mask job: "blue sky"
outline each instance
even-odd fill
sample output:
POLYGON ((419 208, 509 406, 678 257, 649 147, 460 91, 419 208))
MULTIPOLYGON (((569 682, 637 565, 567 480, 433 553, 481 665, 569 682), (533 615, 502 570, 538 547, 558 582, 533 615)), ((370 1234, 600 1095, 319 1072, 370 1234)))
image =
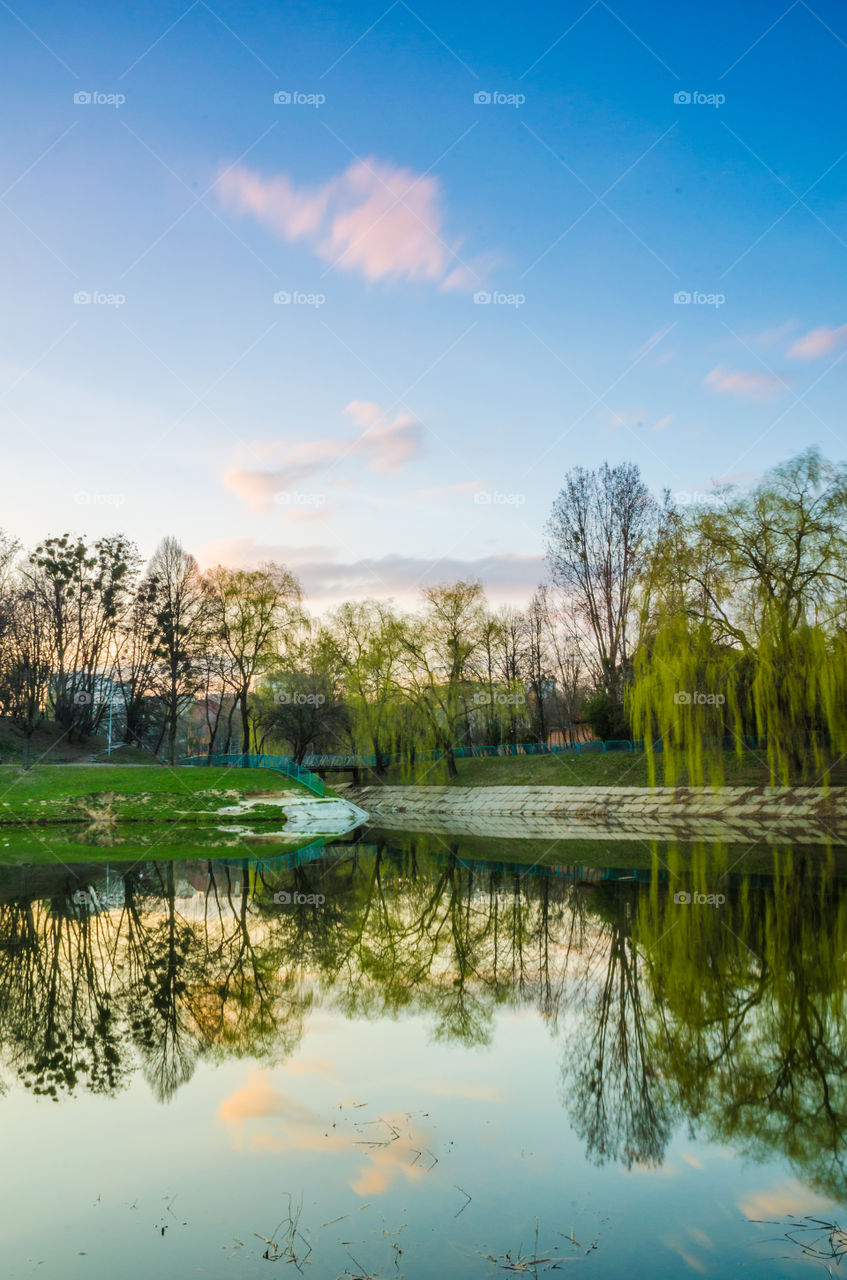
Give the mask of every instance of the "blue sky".
POLYGON ((653 488, 695 495, 725 476, 744 481, 812 443, 834 458, 847 458, 843 397, 847 351, 844 80, 847 69, 847 18, 836 4, 574 4, 527 8, 470 4, 208 5, 202 1, 126 11, 44 4, 0 8, 4 61, 0 223, 4 249, 0 407, 3 453, 1 523, 27 543, 66 528, 94 535, 124 529, 147 555, 164 532, 176 533, 204 564, 280 558, 300 573, 314 607, 364 593, 410 599, 421 582, 480 575, 493 599, 526 600, 542 573, 543 522, 568 467, 634 459, 653 488))

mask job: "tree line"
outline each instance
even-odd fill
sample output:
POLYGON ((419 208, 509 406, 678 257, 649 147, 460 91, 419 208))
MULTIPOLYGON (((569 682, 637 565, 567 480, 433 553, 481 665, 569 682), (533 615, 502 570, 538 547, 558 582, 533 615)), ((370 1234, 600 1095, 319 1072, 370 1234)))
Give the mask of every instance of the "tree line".
POLYGON ((847 748, 847 469, 809 450, 770 471, 748 489, 720 486, 694 505, 651 494, 634 463, 568 471, 545 527, 549 573, 524 608, 490 606, 480 582, 462 581, 426 586, 417 609, 405 612, 382 600, 351 601, 320 618, 309 617, 297 577, 282 564, 200 570, 194 557, 173 538, 165 538, 145 565, 132 541, 120 534, 92 542, 64 533, 25 553, 9 536, 0 537, 0 710, 28 740, 47 717, 71 737, 95 733, 118 706, 122 738, 175 761, 186 744, 202 741, 206 751, 280 751, 301 760, 307 752, 353 752, 414 762, 426 748, 439 751, 453 774, 455 746, 548 741, 552 737, 642 738, 651 760, 660 748, 668 781, 685 766, 691 777, 719 769, 720 747, 760 738, 774 777, 847 748))
POLYGON ((55 1100, 82 1090, 116 1095, 140 1068, 158 1099, 169 1099, 203 1061, 239 1056, 277 1064, 301 1044, 311 1013, 326 1008, 352 1019, 424 1017, 438 1038, 473 1048, 490 1043, 502 1010, 536 1010, 561 1048, 562 1099, 592 1162, 660 1165, 672 1135, 685 1127, 761 1162, 784 1158, 803 1182, 836 1201, 847 1192, 847 898, 831 867, 784 850, 774 852, 775 874, 755 888, 749 879, 728 880, 738 850, 704 845, 664 847, 647 880, 585 882, 585 868, 563 868, 568 875, 515 873, 469 861, 465 847, 421 835, 405 847, 357 846, 347 855, 280 871, 252 862, 142 863, 92 870, 87 903, 80 906, 79 876, 60 866, 6 870, 0 879, 0 1075, 19 1079, 35 1093, 55 1100), (672 896, 676 883, 706 890, 724 872, 729 902, 718 911, 679 907, 672 896), (281 888, 326 898, 325 905, 275 906, 274 893, 281 888))
POLYGON ((210 752, 286 751, 299 760, 310 750, 375 754, 379 762, 396 754, 413 761, 424 745, 441 748, 450 756, 457 742, 545 741, 553 728, 572 735, 583 691, 578 661, 564 631, 559 606, 540 588, 527 610, 489 608, 480 583, 462 581, 425 588, 419 612, 402 613, 388 603, 369 600, 345 604, 320 620, 308 615, 297 578, 283 565, 269 561, 255 569, 214 568, 202 573, 194 557, 174 539, 165 537, 146 566, 133 543, 121 534, 93 542, 68 534, 49 538, 26 554, 7 536, 0 544, 0 709, 28 742, 45 718, 55 722, 72 739, 103 731, 106 718, 118 709, 122 739, 176 762, 188 727, 210 752))

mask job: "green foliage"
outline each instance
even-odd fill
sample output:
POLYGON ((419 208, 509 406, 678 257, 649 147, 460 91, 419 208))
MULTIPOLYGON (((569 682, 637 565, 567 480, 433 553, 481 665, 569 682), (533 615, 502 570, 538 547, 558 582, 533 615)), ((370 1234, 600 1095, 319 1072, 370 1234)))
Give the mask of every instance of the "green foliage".
POLYGON ((634 734, 644 739, 652 762, 654 742, 660 742, 665 758, 665 780, 672 781, 684 768, 694 781, 721 782, 724 745, 728 742, 741 752, 746 736, 763 753, 774 785, 802 772, 810 781, 826 779, 829 764, 847 748, 847 643, 843 623, 847 581, 847 473, 811 451, 774 470, 751 492, 738 496, 727 490, 720 505, 667 514, 650 566, 643 599, 644 638, 634 659, 634 680, 627 703, 634 734))
POLYGON ((590 726, 595 737, 602 740, 621 739, 629 739, 630 735, 629 726, 622 707, 616 696, 602 688, 590 696, 586 701, 583 708, 583 718, 590 726))

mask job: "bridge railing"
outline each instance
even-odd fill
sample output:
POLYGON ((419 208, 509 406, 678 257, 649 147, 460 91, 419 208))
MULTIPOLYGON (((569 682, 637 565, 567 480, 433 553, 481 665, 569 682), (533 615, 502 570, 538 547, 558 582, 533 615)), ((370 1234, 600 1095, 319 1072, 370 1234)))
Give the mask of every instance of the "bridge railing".
POLYGON ((180 760, 181 765, 198 766, 256 768, 271 769, 300 782, 320 797, 325 794, 325 786, 323 778, 285 756, 247 753, 234 753, 184 757, 180 760))

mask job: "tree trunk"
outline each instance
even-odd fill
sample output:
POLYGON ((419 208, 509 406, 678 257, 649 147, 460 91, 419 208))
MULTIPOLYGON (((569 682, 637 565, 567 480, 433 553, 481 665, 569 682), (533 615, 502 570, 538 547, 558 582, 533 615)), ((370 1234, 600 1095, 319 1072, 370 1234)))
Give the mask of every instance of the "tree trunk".
POLYGON ((244 685, 239 694, 242 731, 242 751, 245 756, 250 753, 250 727, 248 713, 248 689, 244 685))

